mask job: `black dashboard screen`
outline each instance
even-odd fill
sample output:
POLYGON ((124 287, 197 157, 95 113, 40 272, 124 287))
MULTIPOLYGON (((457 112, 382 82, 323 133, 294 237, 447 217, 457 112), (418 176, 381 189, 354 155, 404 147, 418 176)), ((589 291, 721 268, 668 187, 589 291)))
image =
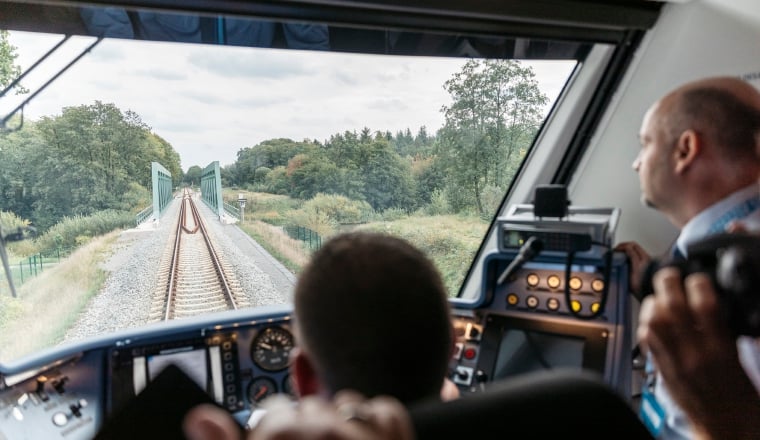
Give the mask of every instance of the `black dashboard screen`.
POLYGON ((598 326, 535 319, 492 315, 484 329, 479 368, 488 374, 492 381, 535 371, 557 369, 588 369, 604 374, 605 360, 607 348, 607 332, 598 326))

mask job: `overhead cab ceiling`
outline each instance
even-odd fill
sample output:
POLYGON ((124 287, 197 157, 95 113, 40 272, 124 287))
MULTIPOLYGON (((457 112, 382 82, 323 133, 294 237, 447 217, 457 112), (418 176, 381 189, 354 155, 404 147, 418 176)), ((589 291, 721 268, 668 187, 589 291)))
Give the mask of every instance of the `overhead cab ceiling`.
POLYGON ((129 9, 150 9, 175 13, 248 16, 263 19, 315 22, 338 26, 455 33, 475 35, 502 35, 551 38, 614 43, 623 41, 625 31, 650 29, 657 19, 663 2, 644 0, 610 1, 598 0, 369 0, 352 1, 332 0, 184 0, 180 2, 173 0, 68 1, 48 0, 16 2, 0 0, 0 27, 15 30, 57 32, 71 34, 87 34, 81 23, 77 8, 84 6, 93 7, 121 7, 129 9))

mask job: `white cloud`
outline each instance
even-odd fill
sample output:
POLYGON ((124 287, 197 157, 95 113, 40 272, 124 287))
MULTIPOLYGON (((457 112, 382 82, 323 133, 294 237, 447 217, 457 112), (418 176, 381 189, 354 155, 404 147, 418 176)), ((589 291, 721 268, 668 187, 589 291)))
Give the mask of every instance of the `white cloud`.
MULTIPOLYGON (((121 40, 105 40, 35 98, 26 108, 25 116, 27 120, 60 113, 62 107, 90 104, 96 100, 113 103, 124 111, 132 110, 180 153, 183 169, 196 165, 203 167, 216 159, 223 165, 234 162, 238 150, 271 138, 314 139, 322 141, 339 132, 359 130, 366 126, 373 130, 396 132, 408 128, 414 133, 423 125, 433 134, 444 122, 439 108, 451 100, 441 85, 464 65, 465 59, 398 56, 380 56, 121 40)), ((87 38, 73 38, 22 83, 33 91, 94 40, 87 38)), ((19 49, 18 63, 27 68, 63 37, 12 32, 10 42, 19 49)), ((544 91, 552 100, 564 83, 573 63, 532 64, 544 91)), ((6 114, 25 97, 5 97, 0 102, 0 114, 6 114)))

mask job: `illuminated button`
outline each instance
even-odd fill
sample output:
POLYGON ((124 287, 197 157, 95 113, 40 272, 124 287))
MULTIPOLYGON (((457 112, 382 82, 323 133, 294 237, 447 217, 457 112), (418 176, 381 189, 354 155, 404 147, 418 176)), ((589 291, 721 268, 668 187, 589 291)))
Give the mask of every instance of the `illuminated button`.
POLYGON ((508 295, 507 296, 506 301, 507 299, 507 304, 513 306, 517 305, 519 298, 516 294, 512 293, 508 295))
POLYGON ((591 312, 596 314, 600 307, 600 304, 596 302, 595 302, 591 304, 591 312))
POLYGON ((570 278, 569 283, 569 287, 573 290, 579 290, 582 286, 582 280, 578 277, 574 277, 576 276, 570 278))
POLYGON ((537 307, 539 302, 537 298, 536 297, 531 295, 526 298, 526 302, 527 306, 531 308, 535 308, 537 307))
POLYGON ((571 307, 574 312, 578 312, 581 311, 582 307, 582 306, 580 302, 576 300, 572 300, 571 303, 571 307))
POLYGON ((52 417, 52 422, 57 426, 63 426, 68 422, 68 418, 66 414, 62 412, 56 412, 52 417))
POLYGON ((540 280, 539 276, 535 273, 531 273, 527 275, 526 280, 527 284, 532 287, 534 287, 538 285, 540 280))
POLYGON ((560 278, 556 275, 552 275, 547 278, 547 283, 549 287, 554 289, 555 288, 559 287, 560 283, 560 278))
POLYGON ((601 292, 604 288, 604 282, 600 279, 596 279, 592 281, 591 286, 592 290, 596 292, 601 292))
POLYGON ((468 349, 464 350, 464 358, 470 360, 475 358, 476 354, 476 350, 473 348, 466 348, 468 349))
POLYGON ((555 298, 549 298, 547 301, 547 308, 550 310, 554 311, 558 310, 559 306, 559 301, 555 298))

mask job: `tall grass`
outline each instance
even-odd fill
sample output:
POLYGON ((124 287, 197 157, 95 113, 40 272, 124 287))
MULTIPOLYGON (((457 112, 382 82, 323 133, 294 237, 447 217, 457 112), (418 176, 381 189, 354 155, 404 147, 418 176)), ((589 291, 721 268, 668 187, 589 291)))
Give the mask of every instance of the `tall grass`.
POLYGON ((240 224, 241 229, 253 238, 275 258, 289 270, 295 274, 300 273, 301 269, 306 265, 309 259, 310 255, 303 242, 289 237, 281 227, 274 226, 263 222, 254 220, 250 221, 246 221, 240 224))
POLYGON ((223 201, 234 206, 238 206, 238 198, 239 194, 243 194, 246 199, 245 218, 251 220, 259 220, 271 224, 280 226, 286 224, 288 220, 288 213, 301 207, 302 201, 288 197, 289 196, 239 190, 233 190, 225 189, 223 192, 223 201))
POLYGON ((100 267, 100 263, 106 258, 119 233, 115 231, 94 239, 73 253, 65 260, 26 283, 18 289, 18 298, 13 298, 6 295, 0 296, 0 360, 7 361, 59 343, 63 340, 66 332, 75 322, 90 300, 101 288, 105 280, 106 274, 100 267))
POLYGON ((387 222, 374 222, 359 226, 355 229, 387 233, 403 238, 422 250, 434 263, 438 269, 443 279, 449 295, 453 297, 457 295, 467 272, 484 237, 489 223, 476 217, 466 217, 454 215, 428 216, 413 215, 403 219, 387 222))
POLYGON ((423 210, 410 214, 398 209, 389 209, 382 213, 374 213, 366 203, 347 199, 341 196, 321 194, 308 201, 300 201, 286 196, 246 191, 229 190, 224 193, 225 202, 235 204, 239 193, 243 193, 247 200, 245 217, 246 221, 241 227, 294 273, 299 273, 310 257, 309 251, 297 240, 288 238, 279 226, 289 224, 299 225, 319 232, 324 241, 336 233, 359 229, 363 229, 392 234, 405 239, 424 251, 433 261, 441 274, 450 296, 456 296, 484 237, 489 223, 475 215, 427 215, 440 211, 435 209, 423 210), (360 224, 343 224, 345 219, 375 220, 360 224))

